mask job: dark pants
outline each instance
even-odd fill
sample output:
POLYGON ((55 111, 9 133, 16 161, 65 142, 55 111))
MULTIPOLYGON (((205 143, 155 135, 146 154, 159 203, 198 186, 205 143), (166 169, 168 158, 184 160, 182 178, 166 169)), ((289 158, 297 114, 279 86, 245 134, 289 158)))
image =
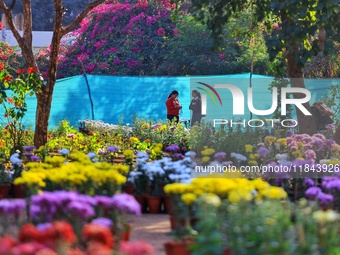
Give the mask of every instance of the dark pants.
POLYGON ((179 121, 179 116, 177 115, 169 115, 168 113, 167 118, 171 123, 174 119, 177 124, 179 121))
POLYGON ((193 114, 192 117, 191 122, 191 126, 195 125, 195 124, 199 125, 201 121, 202 115, 200 114, 193 114))

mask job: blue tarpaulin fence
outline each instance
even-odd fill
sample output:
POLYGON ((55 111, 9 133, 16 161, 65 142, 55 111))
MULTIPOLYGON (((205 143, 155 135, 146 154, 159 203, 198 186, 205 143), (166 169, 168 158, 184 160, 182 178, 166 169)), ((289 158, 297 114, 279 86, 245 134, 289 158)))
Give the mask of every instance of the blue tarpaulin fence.
MULTIPOLYGON (((77 126, 80 120, 89 119, 100 120, 106 123, 117 123, 121 120, 125 123, 131 123, 133 116, 136 115, 140 118, 152 119, 156 121, 166 119, 166 111, 165 102, 169 94, 173 90, 179 91, 179 100, 184 107, 180 114, 181 118, 190 119, 189 105, 191 100, 191 90, 199 87, 199 82, 207 83, 212 85, 221 82, 232 83, 240 88, 246 96, 248 87, 252 86, 254 94, 254 106, 259 109, 266 109, 270 108, 272 102, 271 93, 268 89, 268 84, 272 83, 273 77, 252 74, 250 81, 250 73, 245 74, 241 74, 218 76, 154 77, 132 77, 89 75, 81 75, 58 80, 55 86, 49 123, 49 128, 56 127, 60 121, 65 119, 69 121, 71 125, 77 126)), ((311 103, 317 101, 328 92, 328 87, 332 84, 337 84, 339 81, 328 79, 313 80, 306 79, 306 88, 312 93, 311 103)), ((218 104, 212 104, 208 96, 208 102, 209 110, 214 112, 220 117, 232 118, 232 98, 231 93, 220 93, 224 105, 222 114, 218 104)), ((28 97, 28 110, 24 118, 23 123, 25 126, 34 128, 35 122, 36 100, 35 96, 28 97)), ((250 112, 245 105, 245 116, 249 118, 250 112)), ((0 117, 4 115, 4 109, 0 107, 0 117)), ((1 121, 4 125, 6 120, 2 117, 1 121)))

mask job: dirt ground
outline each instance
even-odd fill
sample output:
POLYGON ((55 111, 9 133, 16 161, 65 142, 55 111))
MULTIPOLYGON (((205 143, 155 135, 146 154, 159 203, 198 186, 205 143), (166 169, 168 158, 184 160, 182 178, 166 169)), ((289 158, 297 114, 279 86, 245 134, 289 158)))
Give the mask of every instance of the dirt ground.
POLYGON ((167 241, 173 240, 172 239, 170 225, 169 214, 144 214, 141 216, 135 216, 129 215, 128 219, 132 227, 131 235, 130 237, 130 241, 134 241, 138 240, 147 242, 154 246, 155 250, 154 255, 165 255, 164 247, 163 244, 167 241))

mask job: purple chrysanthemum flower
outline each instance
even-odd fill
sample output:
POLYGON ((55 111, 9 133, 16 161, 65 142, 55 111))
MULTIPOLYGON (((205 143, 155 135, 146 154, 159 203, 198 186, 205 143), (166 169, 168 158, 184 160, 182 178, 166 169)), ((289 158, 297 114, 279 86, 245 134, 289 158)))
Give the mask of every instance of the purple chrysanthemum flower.
POLYGON ((112 197, 113 204, 114 208, 118 209, 119 210, 129 212, 137 215, 141 215, 141 207, 140 205, 132 195, 127 194, 123 193, 124 194, 117 194, 112 197))
POLYGON ((293 131, 291 130, 287 130, 286 133, 287 138, 288 137, 293 135, 293 131))
POLYGON ((58 198, 56 202, 56 204, 62 208, 67 204, 72 201, 74 201, 77 197, 78 199, 78 193, 74 191, 70 191, 61 190, 57 191, 51 192, 52 193, 54 197, 58 198))
POLYGON ((218 152, 214 154, 214 159, 217 161, 221 162, 225 159, 226 155, 226 153, 224 152, 218 152))
POLYGON ((119 148, 118 146, 110 146, 108 147, 107 148, 107 152, 116 152, 120 149, 119 148))
POLYGON ((110 228, 113 226, 113 223, 111 219, 105 218, 101 217, 103 218, 97 218, 92 220, 91 223, 94 224, 100 225, 103 226, 110 228))
POLYGON ((38 219, 41 217, 43 217, 50 221, 51 220, 52 220, 57 211, 58 201, 58 197, 53 194, 53 192, 45 192, 42 194, 38 194, 31 196, 31 200, 30 213, 32 218, 34 219, 38 219))
POLYGON ((265 147, 261 147, 257 150, 257 154, 259 154, 261 158, 265 158, 270 152, 271 151, 267 148, 265 147))
POLYGON ((304 181, 304 183, 308 186, 306 187, 310 187, 315 186, 315 184, 314 180, 310 178, 306 178, 304 181))
POLYGON ((311 187, 307 189, 305 193, 306 197, 310 199, 315 199, 317 197, 319 193, 322 193, 321 189, 318 187, 311 187))
POLYGON ((35 149, 37 148, 34 146, 25 146, 24 149, 25 152, 30 152, 35 149))
POLYGON ((340 191, 340 179, 334 179, 336 180, 329 181, 326 186, 326 188, 325 186, 326 190, 335 190, 340 191))
POLYGON ((41 223, 36 225, 37 230, 39 231, 43 231, 51 227, 52 225, 52 223, 48 222, 44 222, 46 223, 41 223))
POLYGON ((95 216, 95 212, 92 206, 89 205, 89 204, 78 201, 71 201, 67 206, 66 210, 72 215, 76 217, 80 217, 83 219, 87 219, 91 217, 95 216))
POLYGON ((319 192, 317 196, 317 198, 320 203, 320 204, 325 205, 327 205, 333 202, 334 200, 334 199, 333 195, 324 193, 323 192, 319 192))
POLYGON ((327 186, 329 182, 336 180, 338 180, 338 177, 324 177, 322 180, 321 186, 324 188, 326 188, 326 186, 327 186))
POLYGON ((92 206, 93 206, 97 205, 97 201, 94 197, 82 194, 78 194, 78 195, 75 200, 76 201, 77 201, 88 204, 92 206))
POLYGON ((184 155, 180 153, 176 153, 172 156, 178 159, 180 159, 184 158, 184 155))
POLYGON ((2 199, 4 200, 0 200, 0 214, 9 215, 11 215, 17 217, 23 210, 26 206, 26 201, 23 199, 13 199, 11 200, 7 199, 2 199))
POLYGON ((177 144, 173 144, 171 145, 170 145, 166 147, 166 151, 173 152, 177 152, 181 149, 180 148, 177 144))
POLYGON ((113 204, 112 199, 112 197, 110 197, 102 195, 96 195, 98 196, 94 196, 95 201, 96 199, 97 206, 107 209, 108 208, 112 208, 113 204))
POLYGON ((32 160, 30 161, 37 162, 41 161, 40 157, 35 155, 33 155, 33 157, 32 155, 30 159, 32 160))

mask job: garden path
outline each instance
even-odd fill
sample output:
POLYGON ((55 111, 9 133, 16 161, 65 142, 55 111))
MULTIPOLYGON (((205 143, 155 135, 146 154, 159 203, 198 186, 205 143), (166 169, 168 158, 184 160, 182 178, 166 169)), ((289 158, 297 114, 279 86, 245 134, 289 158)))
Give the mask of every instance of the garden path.
POLYGON ((154 255, 165 255, 164 247, 163 244, 168 241, 172 240, 170 225, 169 216, 168 214, 144 214, 141 216, 137 216, 129 215, 128 220, 132 226, 132 229, 130 239, 132 241, 145 241, 149 243, 154 246, 155 250, 154 255))

